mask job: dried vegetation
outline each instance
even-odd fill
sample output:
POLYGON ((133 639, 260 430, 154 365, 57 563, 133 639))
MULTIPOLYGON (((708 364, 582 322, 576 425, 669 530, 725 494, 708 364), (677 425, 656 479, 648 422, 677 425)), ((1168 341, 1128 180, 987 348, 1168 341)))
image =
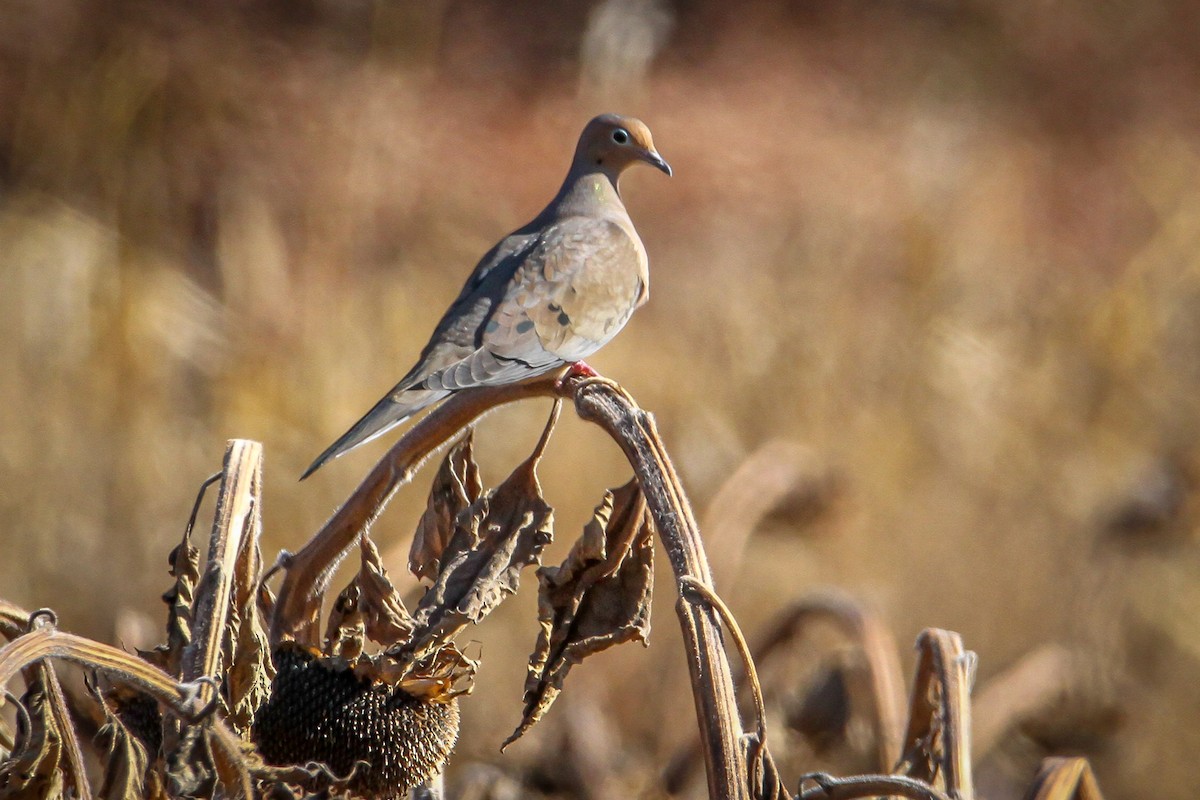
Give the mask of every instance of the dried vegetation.
MULTIPOLYGON (((653 258, 653 299, 595 363, 653 409, 699 514, 716 590, 748 633, 778 774, 868 775, 891 769, 901 757, 913 641, 925 625, 955 630, 981 656, 971 712, 973 782, 988 800, 1020 798, 1045 756, 1087 755, 1108 797, 1182 796, 1199 783, 1200 431, 1200 137, 1200 5, 1188 0, 1121 6, 1092 3, 618 0, 590 3, 471 1, 0 0, 0 404, 0 594, 23 607, 4 624, 25 631, 30 611, 50 605, 62 622, 27 639, 36 652, 116 659, 65 631, 130 652, 162 642, 163 559, 219 442, 238 435, 266 443, 264 553, 297 548, 350 493, 362 454, 296 489, 298 472, 407 366, 476 257, 502 233, 533 215, 557 181, 579 123, 601 109, 625 110, 647 119, 678 174, 668 182, 631 177, 623 189, 653 258)), ((603 571, 587 546, 573 565, 567 552, 606 488, 627 482, 628 464, 598 431, 566 414, 537 471, 559 532, 541 559, 575 577, 543 635, 532 582, 455 640, 480 663, 446 780, 457 796, 624 797, 661 784, 686 795, 704 791, 681 631, 658 624, 652 648, 616 648, 572 671, 552 710, 502 755, 496 748, 522 720, 527 657, 539 634, 551 641, 539 678, 548 698, 575 651, 558 633, 589 605, 574 593, 603 571)), ((341 516, 351 547, 337 572, 324 574, 340 550, 296 561, 268 582, 293 620, 321 581, 328 599, 312 639, 323 652, 333 615, 347 660, 370 621, 402 617, 362 605, 388 595, 370 566, 337 611, 333 601, 361 570, 357 520, 341 516)), ((497 411, 478 424, 476 479, 460 465, 429 525, 498 485, 527 454, 545 419, 540 401, 497 411)), ((79 669, 56 667, 92 787, 103 786, 92 744, 141 758, 97 710, 79 669)), ((379 557, 414 614, 421 597, 403 581, 413 523, 429 508, 423 491, 400 492, 371 530, 379 557)), ((125 702, 116 715, 160 753, 163 708, 185 717, 212 693, 125 702)), ((199 577, 181 582, 169 608, 196 642, 199 577)), ((654 616, 669 619, 679 583, 659 548, 654 616)), ((6 749, 24 724, 9 701, 0 715, 6 749)), ((262 680, 244 685, 243 708, 258 701, 262 680)), ((197 539, 196 573, 208 574, 208 549, 197 539)), ((186 547, 171 561, 174 576, 190 570, 186 547)), ((183 677, 180 644, 163 671, 183 677)), ((52 686, 36 708, 62 710, 52 686)), ((60 764, 77 753, 63 730, 60 764)), ((364 638, 369 659, 387 649, 364 638)))
MULTIPOLYGON (((538 564, 553 535, 553 511, 542 495, 536 471, 559 415, 560 398, 534 451, 495 489, 484 490, 473 458, 473 421, 492 407, 530 396, 560 396, 614 439, 635 471, 630 483, 606 493, 561 566, 538 569, 540 632, 530 658, 522 718, 505 747, 540 721, 563 690, 571 666, 618 643, 647 640, 656 532, 671 564, 700 737, 639 788, 639 795, 680 794, 703 765, 710 798, 808 799, 892 796, 928 800, 972 799, 971 696, 976 658, 953 632, 929 628, 921 636, 906 725, 901 726, 896 655, 879 623, 847 597, 821 596, 789 608, 753 653, 728 606, 718 597, 691 508, 651 418, 615 382, 563 375, 526 384, 458 395, 425 418, 396 444, 334 516, 297 554, 281 553, 272 569, 262 570, 262 447, 245 439, 230 442, 222 472, 205 482, 182 541, 169 556, 174 585, 162 596, 168 607, 165 645, 134 654, 59 631, 53 613, 0 606, 7 645, 0 649, 0 685, 22 674, 27 688, 21 698, 7 696, 17 709, 17 725, 0 740, 0 798, 352 797, 387 798, 444 796, 441 776, 459 738, 459 698, 470 693, 479 661, 464 654, 455 640, 518 590, 521 571, 538 564), (764 691, 756 669, 822 617, 834 621, 859 655, 815 683, 810 692, 854 695, 830 715, 801 710, 797 728, 814 740, 837 738, 851 712, 869 720, 876 773, 840 778, 823 772, 786 777, 770 752, 764 691), (408 567, 428 584, 411 614, 384 567, 368 530, 394 492, 414 475, 412 465, 457 436, 435 477, 412 543, 408 567), (219 480, 215 517, 204 565, 191 534, 205 489, 219 480), (321 618, 333 568, 357 545, 360 568, 321 618), (60 660, 84 667, 88 693, 69 702, 54 666, 60 660), (739 709, 736 686, 751 696, 744 715, 739 709), (269 582, 283 572, 278 598, 269 582)), ((1101 797, 1085 759, 1048 759, 1027 797, 1054 800, 1101 797)))

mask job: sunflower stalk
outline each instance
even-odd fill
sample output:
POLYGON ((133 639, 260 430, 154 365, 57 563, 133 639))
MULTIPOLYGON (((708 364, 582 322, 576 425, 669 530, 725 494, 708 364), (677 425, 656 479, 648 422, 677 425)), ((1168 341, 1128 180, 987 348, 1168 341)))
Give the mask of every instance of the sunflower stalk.
MULTIPOLYGON (((563 397, 573 402, 579 418, 597 424, 616 442, 632 466, 678 583, 686 577, 711 586, 712 578, 692 509, 651 417, 616 383, 602 378, 567 377, 564 372, 522 384, 462 393, 451 398, 402 436, 327 523, 302 550, 288 557, 272 624, 272 642, 291 638, 308 617, 314 597, 319 597, 327 587, 333 570, 399 487, 408 482, 423 461, 480 416, 500 405, 531 397, 563 397)), ((711 607, 680 601, 676 608, 690 655, 688 660, 711 798, 749 798, 747 764, 740 744, 743 731, 736 704, 731 672, 717 613, 711 607)))
POLYGON ((185 720, 197 720, 203 716, 212 705, 200 692, 211 680, 179 682, 141 658, 111 646, 58 630, 55 626, 53 616, 44 611, 33 614, 42 619, 29 632, 0 648, 0 686, 7 685, 21 670, 47 659, 65 660, 103 673, 112 679, 143 691, 168 707, 185 720))

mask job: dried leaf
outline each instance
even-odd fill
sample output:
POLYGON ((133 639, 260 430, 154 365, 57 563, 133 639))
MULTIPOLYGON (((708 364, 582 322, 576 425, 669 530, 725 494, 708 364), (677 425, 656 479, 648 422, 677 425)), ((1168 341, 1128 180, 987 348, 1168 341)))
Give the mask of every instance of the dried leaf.
POLYGON ((261 533, 261 517, 256 508, 249 533, 242 543, 234 570, 234 580, 230 597, 231 607, 227 625, 233 632, 228 642, 232 651, 226 661, 225 689, 229 713, 228 719, 238 733, 247 737, 257 710, 268 698, 274 674, 268 639, 259 603, 259 574, 261 570, 261 555, 259 544, 261 533))
POLYGON ((324 590, 315 590, 305 597, 302 611, 298 616, 298 620, 293 627, 290 638, 300 645, 319 649, 320 641, 320 622, 321 608, 324 602, 325 594, 324 590))
POLYGON ((650 607, 653 579, 653 541, 645 500, 635 479, 618 490, 607 492, 562 565, 538 570, 540 634, 530 661, 525 690, 525 709, 521 723, 503 746, 520 737, 545 714, 561 690, 566 677, 572 666, 591 654, 634 639, 644 642, 649 632, 650 607))
POLYGON ((173 549, 168 557, 169 573, 175 580, 174 586, 162 595, 162 600, 168 605, 167 643, 150 651, 139 651, 140 655, 172 676, 178 678, 182 676, 181 660, 184 649, 191 643, 193 632, 193 608, 196 588, 200 578, 199 564, 200 558, 199 550, 191 544, 191 537, 206 490, 220 478, 219 472, 205 480, 200 486, 180 544, 173 549))
POLYGON ((454 532, 457 516, 481 497, 483 489, 478 467, 473 458, 473 428, 449 451, 433 481, 426 509, 418 523, 409 555, 409 569, 419 578, 435 579, 439 571, 441 558, 454 532))
POLYGON ((415 624, 383 566, 378 550, 372 540, 365 533, 360 539, 361 565, 357 580, 361 591, 359 603, 366 627, 366 636, 373 641, 389 647, 407 639, 413 630, 415 624))
POLYGON ((322 652, 329 656, 340 656, 350 660, 356 659, 363 651, 366 627, 363 615, 360 609, 361 590, 356 576, 337 597, 330 611, 326 629, 325 646, 322 652))
POLYGON ((180 797, 213 797, 212 791, 215 780, 215 774, 207 740, 200 725, 194 725, 185 727, 179 742, 167 751, 164 768, 168 791, 171 796, 180 797))
POLYGON ((258 606, 263 618, 272 620, 268 636, 269 642, 272 649, 287 641, 293 641, 303 646, 318 648, 320 639, 320 614, 324 599, 326 580, 320 577, 312 581, 312 585, 290 596, 303 598, 293 602, 294 613, 287 625, 277 628, 277 600, 268 583, 277 572, 289 573, 295 558, 293 554, 285 550, 280 552, 272 566, 259 577, 258 606))
POLYGON ((414 623, 382 564, 379 552, 370 538, 364 534, 360 539, 361 569, 336 599, 327 620, 324 648, 321 652, 327 656, 341 657, 352 663, 361 656, 367 639, 389 647, 406 640, 414 627, 414 623))
MULTIPOLYGON (((112 712, 125 728, 141 745, 147 754, 156 755, 162 747, 164 717, 157 702, 151 697, 132 688, 106 680, 107 686, 92 688, 92 692, 97 698, 100 705, 112 712)), ((93 680, 88 682, 89 686, 96 682, 93 680)))
POLYGON ((400 651, 403 660, 419 660, 450 639, 468 624, 479 622, 505 598, 517 591, 520 571, 527 566, 540 563, 541 552, 552 539, 553 510, 542 497, 536 469, 557 415, 558 404, 533 454, 515 470, 498 488, 483 495, 457 516, 454 531, 439 560, 440 570, 433 585, 422 598, 416 610, 414 633, 400 651))
POLYGON ((398 655, 398 650, 386 651, 372 658, 362 657, 354 666, 355 674, 375 683, 398 686, 414 697, 443 701, 472 692, 474 677, 478 669, 479 661, 468 657, 451 643, 447 643, 425 657, 414 663, 398 655))
POLYGON ((191 642, 193 621, 192 610, 196 586, 200 579, 199 566, 200 557, 199 550, 190 543, 190 538, 185 538, 169 555, 170 575, 175 578, 175 584, 161 596, 168 609, 167 630, 167 643, 147 652, 139 653, 177 679, 182 675, 181 659, 184 648, 191 642))
POLYGON ((64 758, 62 768, 67 780, 68 792, 80 800, 93 800, 83 754, 74 722, 67 707, 66 698, 57 674, 50 663, 42 662, 36 667, 41 683, 45 688, 50 712, 55 722, 55 728, 61 735, 61 746, 64 758))
POLYGON ((265 574, 260 577, 256 598, 259 613, 262 619, 270 619, 273 614, 276 600, 275 596, 273 592, 266 582, 267 578, 265 574))
POLYGON ((102 755, 103 777, 99 795, 104 800, 140 800, 146 796, 146 774, 149 761, 146 749, 139 738, 132 733, 115 709, 111 707, 110 702, 99 690, 93 690, 104 712, 105 721, 96 734, 95 741, 102 755))
POLYGON ((0 764, 0 798, 61 798, 64 794, 63 751, 61 737, 50 709, 46 689, 40 678, 34 677, 20 702, 16 704, 18 711, 17 741, 9 758, 0 764))
POLYGON ((266 766, 256 771, 256 775, 262 782, 263 796, 272 800, 309 800, 326 800, 331 797, 340 797, 346 795, 350 784, 356 777, 357 769, 346 776, 338 776, 325 765, 318 762, 310 762, 303 765, 295 765, 283 767, 266 766))
POLYGON ((269 655, 268 639, 256 603, 251 599, 243 608, 231 610, 229 625, 235 629, 235 638, 232 642, 233 651, 225 677, 225 687, 229 721, 240 734, 248 735, 256 711, 268 698, 274 671, 269 655))

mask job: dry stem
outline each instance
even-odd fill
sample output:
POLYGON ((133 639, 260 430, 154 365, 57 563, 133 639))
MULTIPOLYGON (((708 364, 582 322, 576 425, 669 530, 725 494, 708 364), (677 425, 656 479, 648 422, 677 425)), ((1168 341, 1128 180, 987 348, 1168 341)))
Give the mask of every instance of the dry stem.
MULTIPOLYGON (((580 381, 574 395, 578 415, 601 426, 620 446, 635 471, 677 581, 690 578, 711 586, 711 576, 697 525, 681 485, 655 427, 652 416, 641 410, 619 386, 602 378, 580 381)), ((688 662, 702 741, 704 745, 710 797, 734 800, 748 797, 747 766, 738 745, 743 733, 738 713, 730 667, 724 649, 718 616, 714 609, 688 602, 681 597, 676 606, 688 651, 688 662)))
POLYGON ((1051 757, 1044 760, 1038 775, 1026 796, 1026 800, 1104 800, 1087 759, 1076 757, 1051 757))
POLYGON ((396 490, 410 481, 423 461, 473 421, 498 406, 526 398, 555 396, 558 384, 554 376, 547 376, 528 383, 458 393, 438 407, 402 436, 377 464, 354 492, 303 548, 285 560, 286 573, 280 588, 271 625, 271 641, 275 642, 292 635, 302 622, 310 598, 320 595, 327 589, 333 570, 354 544, 358 536, 378 517, 396 490))
POLYGON ((1079 678, 1071 651, 1061 645, 1049 644, 1027 654, 1002 673, 989 681, 975 697, 973 711, 972 750, 976 758, 982 758, 997 746, 1009 731, 1050 708, 1065 695, 1079 678))
MULTIPOLYGON (((602 379, 566 379, 550 375, 528 383, 460 393, 436 409, 404 435, 309 543, 286 561, 287 574, 281 586, 272 626, 272 641, 291 635, 303 622, 310 599, 325 591, 333 570, 360 534, 379 514, 397 488, 409 481, 423 460, 478 417, 498 405, 530 397, 559 395, 573 399, 579 417, 603 427, 621 448, 635 471, 677 580, 690 577, 710 586, 711 576, 693 514, 652 420, 616 383, 602 379)), ((677 608, 689 652, 688 660, 698 720, 705 749, 710 797, 738 800, 748 797, 747 768, 739 745, 742 735, 730 671, 715 610, 679 600, 677 608)))
POLYGON ((802 781, 807 780, 818 784, 799 793, 796 800, 851 800, 858 798, 885 796, 897 796, 910 798, 914 800, 951 800, 949 797, 923 781, 908 777, 893 775, 867 775, 838 779, 824 773, 813 773, 802 777, 802 781))
POLYGON ((940 629, 926 629, 917 637, 918 661, 913 686, 909 719, 900 771, 931 783, 940 773, 948 795, 956 800, 973 800, 973 788, 970 757, 970 687, 975 664, 974 654, 965 650, 958 634, 940 629))
MULTIPOLYGON (((144 660, 113 647, 57 630, 51 621, 39 626, 0 649, 0 686, 6 685, 21 669, 49 658, 66 660, 103 672, 118 681, 129 684, 151 695, 185 719, 194 720, 203 716, 211 706, 201 699, 199 691, 202 685, 211 681, 198 681, 194 683, 177 683, 168 675, 144 660)), ((47 612, 35 612, 36 616, 47 612)))
MULTIPOLYGON (((26 682, 40 677, 46 691, 46 698, 54 724, 61 737, 72 785, 80 800, 91 800, 92 794, 87 779, 81 746, 65 700, 60 680, 52 667, 46 661, 26 668, 26 682)), ((31 614, 8 602, 0 600, 0 635, 10 640, 14 640, 40 625, 54 622, 54 616, 44 610, 31 614)))
POLYGON ((763 663, 780 648, 802 635, 812 623, 825 620, 834 625, 845 635, 860 646, 866 663, 872 709, 871 717, 877 753, 877 769, 890 770, 900 757, 903 728, 903 690, 900 666, 893 637, 879 617, 843 591, 825 589, 793 602, 783 613, 779 614, 755 647, 754 654, 757 663, 763 663))
MULTIPOLYGON (((184 681, 194 681, 202 677, 215 678, 221 674, 222 640, 228 633, 226 624, 230 613, 230 599, 238 554, 244 541, 255 534, 261 506, 261 490, 262 444, 253 441, 236 439, 227 444, 209 549, 207 567, 196 593, 194 616, 196 623, 194 636, 185 649, 182 660, 184 681)), ((211 686, 200 689, 203 699, 209 702, 215 689, 211 686)))

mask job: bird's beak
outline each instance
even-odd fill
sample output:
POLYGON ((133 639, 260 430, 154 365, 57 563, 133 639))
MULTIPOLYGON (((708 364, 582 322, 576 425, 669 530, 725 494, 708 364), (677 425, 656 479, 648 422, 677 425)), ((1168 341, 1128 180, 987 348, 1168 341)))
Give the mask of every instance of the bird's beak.
POLYGON ((654 150, 646 150, 642 156, 642 160, 660 170, 668 176, 672 176, 672 169, 668 163, 654 150))

